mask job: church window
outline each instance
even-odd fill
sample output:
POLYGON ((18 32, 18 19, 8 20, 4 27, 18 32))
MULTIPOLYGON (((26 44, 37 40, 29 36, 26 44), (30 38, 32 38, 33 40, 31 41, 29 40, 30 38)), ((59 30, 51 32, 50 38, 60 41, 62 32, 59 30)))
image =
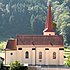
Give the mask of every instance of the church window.
POLYGON ((18 48, 18 50, 22 50, 22 48, 18 48))
POLYGON ((13 53, 10 53, 10 55, 13 55, 13 53))
POLYGON ((51 35, 50 33, 49 35, 51 35))
POLYGON ((25 53, 25 58, 28 59, 29 57, 29 52, 27 50, 25 53))
POLYGON ((32 50, 36 50, 36 48, 32 48, 32 50))
POLYGON ((42 59, 42 52, 39 52, 39 59, 42 59))
POLYGON ((49 48, 45 48, 45 50, 49 50, 49 48))
POLYGON ((53 52, 53 59, 56 59, 56 52, 53 52))
POLYGON ((59 48, 59 50, 64 50, 64 48, 59 48))

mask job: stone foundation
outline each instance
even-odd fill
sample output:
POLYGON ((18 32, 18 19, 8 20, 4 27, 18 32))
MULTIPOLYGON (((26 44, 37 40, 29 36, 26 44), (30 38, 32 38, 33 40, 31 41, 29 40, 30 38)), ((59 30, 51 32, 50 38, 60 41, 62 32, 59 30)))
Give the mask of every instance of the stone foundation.
POLYGON ((41 70, 41 66, 28 66, 28 70, 41 70))

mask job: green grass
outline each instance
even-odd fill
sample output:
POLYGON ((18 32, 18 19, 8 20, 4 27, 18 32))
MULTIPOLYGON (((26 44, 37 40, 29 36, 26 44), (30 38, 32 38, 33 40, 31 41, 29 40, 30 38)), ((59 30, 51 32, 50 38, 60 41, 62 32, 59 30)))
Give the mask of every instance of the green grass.
POLYGON ((68 49, 64 48, 65 53, 64 51, 64 56, 67 56, 65 57, 70 56, 70 49, 66 48, 68 49))

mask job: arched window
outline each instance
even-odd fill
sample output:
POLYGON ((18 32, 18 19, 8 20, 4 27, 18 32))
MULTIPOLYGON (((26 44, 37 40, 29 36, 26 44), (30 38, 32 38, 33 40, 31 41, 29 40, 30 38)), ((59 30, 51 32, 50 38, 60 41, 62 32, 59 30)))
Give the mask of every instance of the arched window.
POLYGON ((53 59, 56 59, 56 52, 53 52, 53 59))
POLYGON ((42 52, 39 52, 39 59, 42 59, 42 52))
POLYGON ((25 58, 28 59, 29 57, 29 52, 27 50, 25 53, 25 58))

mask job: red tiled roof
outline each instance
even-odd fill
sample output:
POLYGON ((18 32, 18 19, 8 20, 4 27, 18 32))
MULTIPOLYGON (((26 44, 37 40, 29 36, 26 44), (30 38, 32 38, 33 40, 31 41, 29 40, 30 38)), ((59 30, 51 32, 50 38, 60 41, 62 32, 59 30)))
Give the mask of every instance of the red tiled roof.
POLYGON ((57 35, 45 35, 47 36, 41 35, 32 35, 34 36, 28 35, 17 35, 17 45, 63 45, 63 38, 60 34, 59 36, 57 35))
POLYGON ((16 44, 16 40, 8 40, 7 44, 5 49, 8 50, 16 50, 17 49, 16 44))

